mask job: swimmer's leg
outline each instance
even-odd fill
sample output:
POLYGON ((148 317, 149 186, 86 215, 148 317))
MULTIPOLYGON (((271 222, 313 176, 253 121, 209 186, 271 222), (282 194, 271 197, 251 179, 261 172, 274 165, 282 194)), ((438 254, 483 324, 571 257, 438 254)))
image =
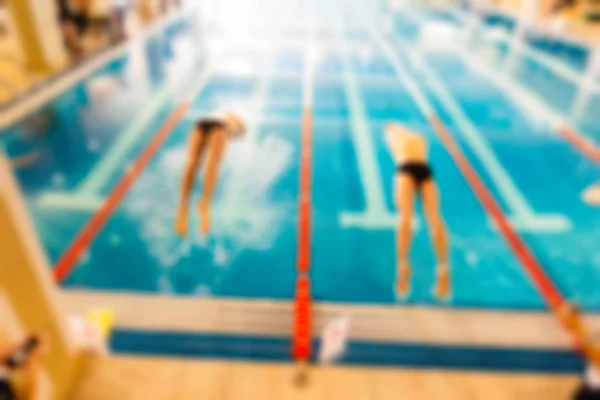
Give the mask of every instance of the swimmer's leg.
POLYGON ((409 262, 410 248, 412 237, 412 223, 414 208, 414 203, 415 185, 412 177, 406 174, 399 174, 396 179, 395 199, 397 208, 401 214, 397 231, 397 266, 398 270, 397 285, 397 293, 403 297, 409 294, 410 290, 411 267, 409 262))
POLYGON ((175 230, 179 236, 186 236, 188 231, 189 204, 191 193, 200 163, 204 148, 206 145, 206 140, 199 130, 195 128, 190 137, 188 145, 188 158, 184 168, 179 207, 175 224, 175 230))
POLYGON ((205 234, 211 230, 211 224, 210 207, 214 192, 218 181, 220 165, 226 148, 226 137, 221 135, 213 135, 210 139, 206 169, 202 195, 198 204, 198 209, 200 217, 200 233, 205 234))
POLYGON ((451 293, 451 279, 448 264, 448 252, 447 235, 445 225, 439 209, 439 194, 434 180, 428 180, 422 184, 422 195, 425 214, 429 227, 433 245, 435 249, 438 260, 437 281, 435 293, 438 298, 443 299, 447 299, 451 293))

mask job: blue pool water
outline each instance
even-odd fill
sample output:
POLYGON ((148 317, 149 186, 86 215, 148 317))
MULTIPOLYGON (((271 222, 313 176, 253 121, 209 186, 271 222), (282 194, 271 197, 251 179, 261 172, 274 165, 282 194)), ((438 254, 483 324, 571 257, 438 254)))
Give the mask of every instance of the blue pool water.
MULTIPOLYGON (((426 135, 443 202, 442 208, 450 233, 454 291, 450 306, 540 310, 545 304, 520 264, 492 223, 419 107, 412 90, 397 79, 394 63, 362 19, 350 9, 323 9, 314 18, 299 4, 268 28, 258 23, 237 31, 230 26, 210 25, 200 33, 192 19, 182 17, 146 40, 133 43, 122 56, 51 102, 48 106, 5 131, 2 140, 11 158, 38 151, 38 162, 15 170, 49 259, 55 262, 158 130, 169 114, 198 80, 212 58, 218 61, 206 84, 174 131, 150 162, 65 282, 66 287, 202 296, 289 299, 293 297, 297 251, 299 151, 302 125, 303 73, 308 63, 306 43, 311 31, 319 44, 314 80, 312 277, 314 297, 321 301, 395 303, 395 217, 392 196, 394 168, 381 135, 384 122, 395 119, 426 135), (189 130, 197 117, 233 103, 250 118, 247 139, 229 146, 214 205, 214 231, 207 237, 177 238, 172 228, 189 130), (343 22, 339 30, 334 22, 341 15, 343 22)), ((581 191, 600 178, 598 167, 575 150, 528 108, 515 101, 489 79, 472 71, 463 54, 431 37, 443 19, 437 14, 420 13, 417 19, 396 13, 391 26, 375 24, 412 81, 447 127, 560 290, 589 310, 600 310, 600 262, 598 212, 580 201, 581 191), (417 63, 401 46, 409 46, 426 67, 417 63)), ((414 272, 412 293, 406 303, 439 305, 431 293, 435 264, 424 220, 420 217, 411 255, 414 272)), ((556 76, 538 80, 539 74, 550 74, 544 67, 522 57, 512 79, 533 92, 555 93, 551 106, 565 108, 561 101, 572 101, 573 85, 556 76)), ((502 42, 476 43, 481 64, 499 67, 507 52, 502 42)), ((576 124, 592 137, 600 133, 600 124, 592 118, 594 99, 576 124)), ((559 62, 565 55, 551 49, 543 49, 559 62)), ((459 21, 450 22, 457 32, 462 28, 459 21)))

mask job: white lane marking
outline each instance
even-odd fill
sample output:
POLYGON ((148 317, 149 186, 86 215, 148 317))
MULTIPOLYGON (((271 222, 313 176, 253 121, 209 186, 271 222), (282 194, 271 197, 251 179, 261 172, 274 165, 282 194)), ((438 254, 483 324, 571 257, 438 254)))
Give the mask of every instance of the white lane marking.
MULTIPOLYGON (((363 229, 392 229, 398 226, 399 215, 389 210, 386 205, 381 175, 372 138, 373 134, 367 118, 367 114, 352 65, 348 55, 349 51, 347 43, 344 38, 343 28, 338 22, 336 31, 338 46, 341 50, 343 61, 343 74, 350 112, 351 127, 350 131, 352 140, 357 157, 359 174, 366 204, 364 212, 340 212, 339 222, 342 227, 359 227, 363 229)), ((418 220, 414 219, 413 224, 414 229, 418 229, 418 220)))
POLYGON ((590 50, 590 56, 589 56, 586 70, 577 94, 571 108, 571 117, 577 120, 581 120, 584 116, 587 109, 594 95, 592 88, 595 83, 600 76, 600 46, 590 50))
POLYGON ((43 195, 36 201, 36 205, 42 208, 48 209, 83 212, 93 212, 101 207, 105 200, 105 196, 82 195, 74 194, 70 192, 51 192, 43 195))
POLYGON ((91 172, 80 184, 76 190, 79 194, 89 196, 98 195, 114 175, 123 168, 123 161, 131 151, 140 141, 142 134, 146 132, 156 115, 164 106, 171 96, 171 91, 169 85, 164 85, 154 97, 151 103, 144 108, 127 128, 119 136, 116 142, 112 144, 110 149, 95 166, 91 172))
MULTIPOLYGON (((423 58, 401 39, 397 38, 403 53, 408 54, 444 107, 452 116, 464 138, 466 139, 498 189, 500 195, 512 214, 508 218, 516 223, 514 228, 542 233, 547 232, 563 232, 571 229, 571 221, 563 215, 557 214, 547 214, 539 215, 534 212, 498 160, 495 154, 484 139, 482 134, 469 119, 438 77, 433 72, 423 58)), ((395 70, 400 81, 404 83, 410 94, 414 95, 416 99, 424 99, 424 95, 417 85, 415 80, 402 65, 396 53, 391 46, 369 21, 362 17, 360 17, 372 36, 384 52, 395 70)), ((428 116, 432 115, 432 107, 427 103, 428 107, 421 108, 424 115, 428 116)))

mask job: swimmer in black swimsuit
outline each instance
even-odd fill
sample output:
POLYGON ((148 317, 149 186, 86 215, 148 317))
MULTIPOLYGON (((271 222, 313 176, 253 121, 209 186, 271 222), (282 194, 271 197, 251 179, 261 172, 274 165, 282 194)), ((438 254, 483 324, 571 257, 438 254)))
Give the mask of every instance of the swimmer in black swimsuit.
POLYGON ((242 136, 245 130, 244 122, 240 117, 232 114, 228 114, 222 118, 209 118, 201 119, 194 127, 190 137, 188 159, 184 172, 181 194, 181 198, 175 225, 176 232, 181 236, 187 236, 188 230, 189 202, 194 182, 204 153, 208 154, 202 195, 198 204, 198 210, 200 218, 200 231, 204 234, 209 233, 211 224, 210 217, 210 206, 218 178, 219 168, 229 139, 242 136))
POLYGON ((407 162, 402 164, 397 167, 397 172, 400 174, 405 174, 409 175, 412 179, 414 183, 418 193, 421 194, 421 189, 422 185, 433 178, 433 173, 430 167, 427 163, 423 162, 407 162))
POLYGON ((386 136, 389 149, 398 165, 395 180, 395 201, 400 214, 400 221, 397 232, 398 277, 397 292, 402 297, 407 296, 410 290, 410 283, 411 269, 409 261, 410 246, 412 238, 412 222, 414 211, 414 203, 415 193, 423 200, 423 208, 438 260, 437 273, 436 296, 441 299, 447 299, 451 292, 450 271, 448 265, 447 237, 445 225, 439 209, 439 195, 427 157, 427 143, 423 137, 397 124, 391 124, 386 127, 386 136))

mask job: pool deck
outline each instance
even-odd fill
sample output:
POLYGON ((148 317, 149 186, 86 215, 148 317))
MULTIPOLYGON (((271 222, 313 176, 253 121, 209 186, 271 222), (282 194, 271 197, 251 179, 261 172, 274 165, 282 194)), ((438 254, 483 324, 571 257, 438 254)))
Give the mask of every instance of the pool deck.
MULTIPOLYGON (((313 331, 315 336, 320 333, 327 322, 342 314, 352 318, 351 340, 396 343, 418 343, 426 345, 439 344, 453 346, 483 346, 503 348, 546 349, 568 349, 571 344, 568 337, 549 312, 515 312, 499 310, 442 308, 419 306, 343 304, 339 303, 316 303, 313 310, 313 331)), ((191 297, 69 290, 62 290, 62 302, 69 315, 81 315, 96 306, 115 311, 115 325, 120 330, 198 334, 239 334, 269 337, 288 337, 291 330, 293 303, 288 301, 196 298, 191 297)), ((600 330, 600 316, 590 315, 587 321, 594 330, 600 330)))
POLYGON ((75 391, 73 399, 121 399, 125 400, 144 399, 183 399, 202 398, 215 400, 226 399, 288 400, 349 399, 371 400, 380 399, 489 399, 531 399, 560 400, 569 398, 578 385, 579 379, 576 375, 510 374, 473 372, 468 373, 436 370, 419 371, 402 369, 320 366, 311 370, 308 385, 302 389, 295 388, 293 381, 297 369, 292 364, 277 364, 222 361, 211 360, 191 361, 176 359, 129 357, 116 357, 94 361, 75 391))

